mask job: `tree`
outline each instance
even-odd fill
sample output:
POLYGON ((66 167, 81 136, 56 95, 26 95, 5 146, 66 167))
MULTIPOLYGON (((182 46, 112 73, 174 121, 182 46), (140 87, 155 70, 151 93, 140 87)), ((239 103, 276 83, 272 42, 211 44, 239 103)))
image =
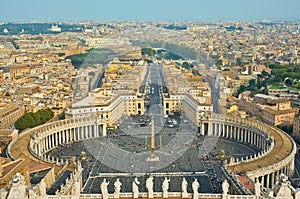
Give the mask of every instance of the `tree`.
POLYGON ((255 79, 251 79, 249 82, 249 85, 252 87, 254 87, 256 83, 255 79))
POLYGON ((15 126, 17 129, 21 131, 27 128, 32 128, 39 125, 46 123, 48 121, 53 118, 54 114, 52 110, 48 108, 46 109, 42 109, 36 112, 35 113, 31 112, 26 113, 22 116, 15 122, 15 126))
POLYGON ((293 83, 291 79, 290 78, 286 78, 285 80, 285 84, 288 84, 286 85, 291 86, 293 83))
POLYGON ((144 55, 153 56, 154 54, 154 52, 152 48, 150 47, 148 48, 142 48, 142 55, 144 55))
POLYGON ((264 69, 261 73, 263 77, 269 77, 270 74, 266 71, 264 69))

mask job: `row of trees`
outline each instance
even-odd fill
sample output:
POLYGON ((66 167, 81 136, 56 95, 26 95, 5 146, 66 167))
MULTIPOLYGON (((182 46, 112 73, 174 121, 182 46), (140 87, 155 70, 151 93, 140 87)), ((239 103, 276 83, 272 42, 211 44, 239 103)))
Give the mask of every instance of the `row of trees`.
POLYGON ((236 96, 236 97, 241 93, 245 91, 251 91, 251 96, 253 96, 258 93, 267 94, 267 87, 270 83, 270 78, 271 80, 269 73, 265 72, 267 71, 261 71, 263 72, 259 75, 258 75, 256 80, 254 79, 250 80, 249 82, 249 86, 241 85, 237 91, 236 96))
MULTIPOLYGON (((132 42, 134 46, 139 46, 146 49, 155 48, 163 48, 176 54, 179 55, 185 59, 189 59, 196 60, 202 57, 201 56, 195 49, 194 49, 184 45, 178 45, 176 44, 159 41, 147 41, 133 40, 130 42, 132 42)), ((143 52, 147 52, 147 50, 146 51, 143 52)))
POLYGON ((279 82, 284 80, 286 78, 296 79, 300 80, 300 65, 298 64, 281 65, 279 64, 270 64, 269 66, 272 70, 271 74, 276 77, 275 81, 279 82))
POLYGON ((100 64, 105 65, 110 61, 113 59, 111 58, 117 54, 113 51, 114 50, 104 48, 100 48, 98 49, 91 49, 86 52, 88 53, 75 54, 65 57, 65 59, 71 59, 71 62, 73 66, 77 69, 87 66, 90 66, 96 64, 100 64))
POLYGON ((22 116, 15 122, 15 128, 21 131, 27 128, 32 128, 45 123, 51 119, 53 118, 54 114, 52 110, 48 108, 46 109, 42 109, 36 112, 35 113, 31 112, 26 113, 22 116))
POLYGON ((268 66, 272 69, 271 74, 267 73, 268 72, 264 71, 263 70, 261 74, 257 76, 257 80, 250 80, 249 85, 247 87, 243 85, 239 88, 237 94, 239 94, 246 90, 251 91, 252 91, 252 95, 254 95, 258 93, 262 93, 266 94, 267 92, 267 86, 272 86, 270 85, 281 87, 279 86, 285 85, 290 88, 293 88, 300 89, 300 65, 298 64, 281 65, 279 64, 271 64, 268 66))

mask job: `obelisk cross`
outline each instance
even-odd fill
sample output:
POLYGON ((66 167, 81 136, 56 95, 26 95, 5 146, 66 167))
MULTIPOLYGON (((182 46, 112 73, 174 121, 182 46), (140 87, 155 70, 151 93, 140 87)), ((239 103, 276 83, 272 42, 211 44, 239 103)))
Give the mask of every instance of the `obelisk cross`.
POLYGON ((154 124, 154 120, 152 115, 152 119, 151 123, 152 121, 151 130, 151 158, 154 158, 155 156, 154 152, 155 148, 155 137, 154 124))

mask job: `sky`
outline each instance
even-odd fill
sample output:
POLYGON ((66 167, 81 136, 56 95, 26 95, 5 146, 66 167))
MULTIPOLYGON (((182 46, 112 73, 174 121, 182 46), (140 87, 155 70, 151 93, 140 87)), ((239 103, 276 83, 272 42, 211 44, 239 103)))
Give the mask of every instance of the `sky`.
POLYGON ((300 14, 299 10, 300 6, 300 0, 1 0, 0 5, 0 21, 8 22, 23 21, 37 21, 41 22, 48 21, 81 21, 86 20, 109 21, 220 21, 229 21, 268 20, 273 21, 300 20, 300 14))

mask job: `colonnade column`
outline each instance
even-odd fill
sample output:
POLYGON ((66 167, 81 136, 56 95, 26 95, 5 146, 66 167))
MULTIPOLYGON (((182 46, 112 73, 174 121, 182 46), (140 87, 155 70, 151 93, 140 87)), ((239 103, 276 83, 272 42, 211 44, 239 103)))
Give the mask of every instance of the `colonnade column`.
POLYGON ((55 146, 55 136, 56 134, 55 133, 51 135, 52 143, 52 148, 56 147, 55 146))
POLYGON ((213 134, 215 137, 217 132, 216 129, 216 123, 212 123, 213 127, 213 134))
POLYGON ((93 125, 94 129, 94 133, 96 139, 98 136, 98 131, 97 124, 95 124, 93 125))
POLYGON ((47 137, 44 137, 43 141, 44 139, 44 150, 47 151, 48 150, 47 141, 47 137))
POLYGON ((239 127, 239 131, 238 132, 241 137, 242 142, 247 142, 247 136, 244 132, 243 134, 243 129, 239 127))
POLYGON ((41 149, 42 151, 41 146, 41 141, 39 141, 38 144, 38 154, 40 157, 42 153, 41 149))
POLYGON ((272 187, 274 182, 273 179, 274 173, 270 173, 269 175, 270 179, 270 183, 269 187, 272 187))
POLYGON ((84 133, 83 139, 87 139, 88 137, 87 126, 82 127, 84 128, 84 132, 83 135, 84 133))
POLYGON ((49 151, 52 147, 51 143, 52 145, 51 136, 52 135, 48 135, 47 138, 48 145, 48 149, 49 151))
POLYGON ((106 129, 107 127, 106 123, 103 124, 103 129, 102 133, 103 135, 102 134, 103 137, 107 135, 106 129))
POLYGON ((62 135, 62 143, 65 143, 65 131, 63 131, 65 130, 61 131, 62 135))
POLYGON ((66 138, 66 142, 64 143, 68 143, 69 141, 69 129, 67 129, 66 131, 65 129, 66 138))
POLYGON ((57 148, 58 146, 58 132, 56 132, 55 135, 55 139, 56 141, 55 142, 57 148))
POLYGON ((226 132, 225 137, 227 137, 228 139, 229 135, 229 127, 227 123, 226 128, 226 132))
POLYGON ((92 125, 89 125, 90 137, 90 138, 94 138, 94 134, 93 130, 92 125))

